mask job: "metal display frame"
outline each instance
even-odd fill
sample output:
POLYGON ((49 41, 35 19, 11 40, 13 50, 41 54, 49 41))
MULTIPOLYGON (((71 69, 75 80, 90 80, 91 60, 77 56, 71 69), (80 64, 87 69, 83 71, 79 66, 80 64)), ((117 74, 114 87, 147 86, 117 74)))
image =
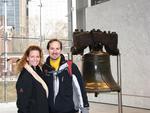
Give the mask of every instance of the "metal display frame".
POLYGON ((118 93, 118 113, 123 113, 122 100, 122 84, 121 80, 122 82, 121 73, 121 56, 120 52, 118 56, 117 54, 117 82, 121 89, 118 93))

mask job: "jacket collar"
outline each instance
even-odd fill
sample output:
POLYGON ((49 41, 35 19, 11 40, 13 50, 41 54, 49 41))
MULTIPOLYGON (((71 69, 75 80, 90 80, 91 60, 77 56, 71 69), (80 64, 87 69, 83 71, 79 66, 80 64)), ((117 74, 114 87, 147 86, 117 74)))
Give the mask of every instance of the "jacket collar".
MULTIPOLYGON (((61 57, 60 66, 68 61, 65 60, 65 58, 63 54, 62 54, 59 56, 61 57)), ((46 60, 46 64, 50 66, 51 68, 52 66, 50 64, 50 56, 48 56, 46 60)))

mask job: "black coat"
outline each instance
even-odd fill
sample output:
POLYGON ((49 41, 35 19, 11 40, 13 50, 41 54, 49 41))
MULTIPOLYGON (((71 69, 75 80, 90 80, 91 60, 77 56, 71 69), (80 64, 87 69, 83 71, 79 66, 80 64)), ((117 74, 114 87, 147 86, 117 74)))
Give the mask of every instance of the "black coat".
MULTIPOLYGON (((56 75, 59 79, 59 91, 55 99, 55 103, 54 100, 54 87, 53 89, 54 81, 54 68, 50 65, 49 60, 50 62, 50 57, 48 57, 45 64, 43 66, 43 71, 45 72, 46 78, 46 82, 48 86, 49 90, 49 107, 50 112, 55 113, 74 113, 78 111, 79 110, 75 110, 75 106, 73 100, 73 91, 72 82, 72 78, 69 74, 68 71, 68 67, 65 68, 60 71, 56 71, 57 74, 56 75)), ((85 89, 83 85, 83 80, 80 72, 77 66, 73 62, 72 67, 72 73, 76 75, 77 80, 80 86, 80 88, 82 95, 84 107, 89 107, 89 105, 85 89)), ((66 66, 63 65, 65 65, 67 61, 65 59, 63 55, 61 55, 61 59, 59 69, 66 66)))
MULTIPOLYGON (((27 70, 23 68, 23 69, 20 74, 16 84, 17 96, 17 104, 16 102, 18 109, 18 113, 49 113, 48 107, 48 103, 45 90, 44 89, 40 83, 36 80, 34 78, 27 70)), ((35 68, 37 69, 34 69, 37 73, 39 75, 43 78, 43 74, 39 67, 35 68)))

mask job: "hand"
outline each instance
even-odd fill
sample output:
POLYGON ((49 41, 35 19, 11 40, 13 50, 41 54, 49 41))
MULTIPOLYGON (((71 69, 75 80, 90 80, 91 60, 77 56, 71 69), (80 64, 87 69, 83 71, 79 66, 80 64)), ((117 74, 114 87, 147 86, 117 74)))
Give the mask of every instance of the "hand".
POLYGON ((88 107, 85 107, 81 108, 81 113, 89 113, 89 108, 88 107))

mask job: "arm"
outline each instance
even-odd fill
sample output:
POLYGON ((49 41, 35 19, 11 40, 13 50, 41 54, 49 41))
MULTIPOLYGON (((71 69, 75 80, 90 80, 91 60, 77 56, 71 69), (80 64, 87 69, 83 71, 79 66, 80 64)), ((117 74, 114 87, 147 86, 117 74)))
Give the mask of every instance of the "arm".
POLYGON ((30 100, 32 93, 32 83, 31 74, 30 76, 28 72, 24 70, 24 71, 20 73, 22 74, 20 74, 16 84, 17 96, 17 104, 16 102, 18 109, 18 113, 28 113, 30 108, 30 100))
POLYGON ((86 91, 84 86, 84 82, 81 74, 76 64, 73 63, 72 66, 72 73, 76 76, 78 83, 80 87, 80 90, 82 95, 83 103, 83 107, 89 107, 89 105, 86 91))

